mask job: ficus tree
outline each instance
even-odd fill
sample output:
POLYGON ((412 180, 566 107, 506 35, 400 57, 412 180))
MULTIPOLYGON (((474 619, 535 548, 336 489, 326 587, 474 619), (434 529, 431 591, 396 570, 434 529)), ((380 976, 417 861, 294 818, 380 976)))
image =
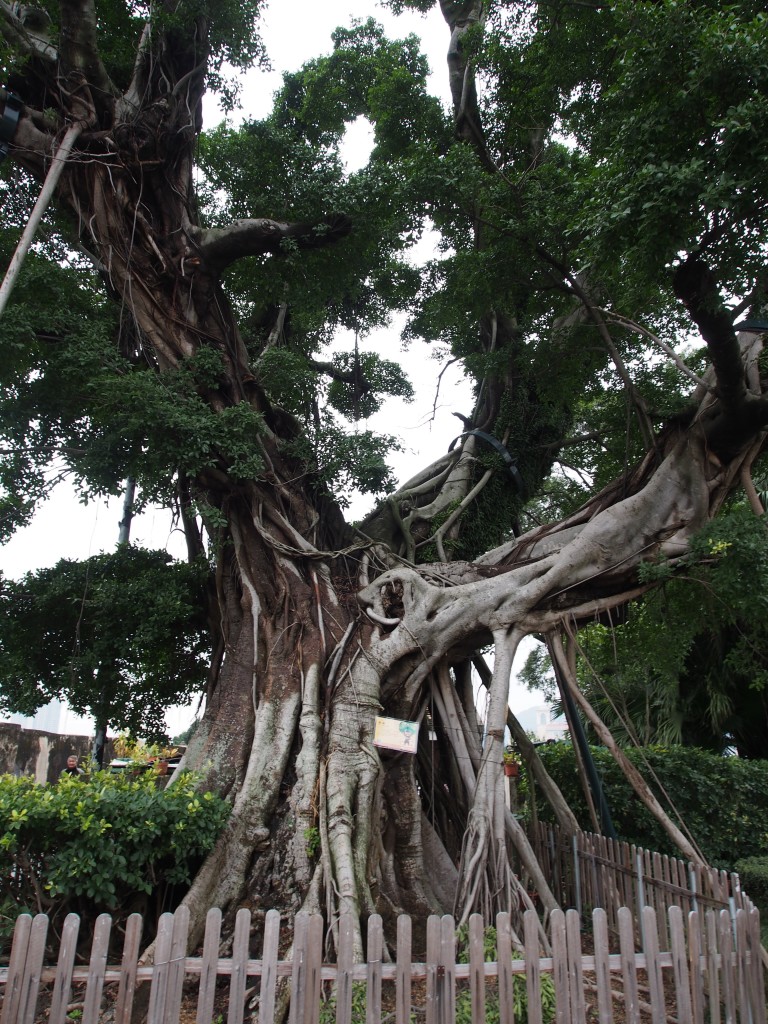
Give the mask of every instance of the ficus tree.
MULTIPOLYGON (((654 586, 640 566, 662 561, 673 570, 761 452, 768 413, 761 350, 766 230, 766 16, 756 3, 439 1, 446 25, 450 97, 447 111, 425 91, 426 66, 413 39, 391 42, 372 21, 337 31, 332 53, 285 77, 269 117, 201 137, 201 101, 209 87, 233 94, 225 75, 259 58, 258 2, 50 0, 32 24, 26 8, 1 11, 8 81, 23 104, 10 151, 13 197, 44 178, 65 132, 74 146, 56 190, 56 215, 32 267, 46 261, 51 303, 28 306, 23 284, 7 314, 9 466, 27 485, 11 506, 19 519, 45 488, 41 457, 62 457, 88 488, 107 490, 129 474, 147 497, 176 504, 193 554, 210 546, 217 629, 206 708, 186 758, 234 805, 228 827, 187 893, 194 942, 210 905, 234 908, 241 899, 352 914, 511 909, 527 905, 515 866, 533 880, 547 911, 555 904, 519 825, 504 808, 501 767, 511 661, 523 635, 545 633, 568 686, 574 682, 574 649, 560 639, 654 586), (364 430, 364 419, 388 394, 407 395, 409 386, 393 361, 355 346, 327 354, 334 338, 362 338, 395 310, 408 311, 407 338, 444 346, 474 383, 474 407, 460 410, 461 438, 410 480, 396 486, 385 459, 389 441, 364 430), (423 723, 416 755, 389 753, 373 744, 376 715, 423 723), (373 146, 366 166, 348 174, 338 153, 345 127, 360 116, 372 124, 373 146), (438 253, 420 272, 406 257, 427 220, 439 234, 438 253), (344 522, 345 491, 352 483, 379 500, 362 522, 344 522), (473 667, 490 690, 482 737, 473 700, 473 667), (71 314, 78 302, 92 311, 84 320, 71 314)), ((566 829, 574 817, 539 765, 535 770, 566 829)), ((390 0, 390 8, 430 10, 435 0, 390 0)))

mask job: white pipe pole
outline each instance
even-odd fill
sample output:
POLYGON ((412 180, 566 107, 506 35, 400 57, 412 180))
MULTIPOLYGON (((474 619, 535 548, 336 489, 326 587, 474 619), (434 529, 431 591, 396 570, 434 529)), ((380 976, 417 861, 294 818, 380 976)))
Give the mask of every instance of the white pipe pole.
POLYGON ((18 245, 9 265, 0 289, 0 317, 4 311, 22 265, 31 245, 42 217, 52 198, 53 194, 76 139, 83 130, 83 124, 78 122, 69 127, 53 160, 34 208, 25 227, 18 245))

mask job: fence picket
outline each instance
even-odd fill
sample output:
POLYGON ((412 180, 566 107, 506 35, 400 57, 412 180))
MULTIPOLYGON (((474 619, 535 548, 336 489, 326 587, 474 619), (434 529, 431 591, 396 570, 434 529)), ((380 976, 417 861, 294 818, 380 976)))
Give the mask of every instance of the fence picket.
POLYGON ((210 1024, 213 1018, 213 1014, 216 990, 217 971, 222 915, 220 908, 212 908, 207 912, 203 946, 196 1018, 196 1024, 210 1024))
POLYGON ((766 999, 761 941, 760 918, 758 910, 754 907, 749 913, 749 921, 748 928, 751 959, 752 1005, 754 1012, 754 1024, 766 1024, 766 999))
MULTIPOLYGON (((227 1024, 241 1024, 243 1019, 245 994, 247 977, 247 966, 249 955, 249 946, 251 915, 250 910, 246 908, 240 908, 237 912, 235 920, 235 928, 232 949, 232 961, 229 991, 227 1024)), ((169 982, 169 996, 171 987, 169 982)))
POLYGON ((187 907, 182 905, 176 911, 173 916, 173 924, 166 990, 165 1001, 161 1011, 163 1024, 173 1024, 179 1019, 183 990, 186 950, 189 925, 189 911, 187 907))
POLYGON ((496 918, 498 977, 499 1013, 500 1024, 514 1024, 513 980, 512 967, 511 923, 509 913, 504 912, 498 914, 496 918))
POLYGON ((652 905, 655 910, 655 922, 657 930, 657 947, 668 949, 668 941, 666 933, 666 918, 665 914, 666 904, 661 886, 664 882, 662 860, 661 856, 658 852, 654 852, 651 859, 653 883, 652 888, 652 905))
POLYGON ((47 915, 40 914, 35 916, 32 923, 24 969, 18 1018, 19 1024, 33 1024, 35 1017, 43 963, 45 952, 45 945, 49 921, 47 915))
POLYGON ((275 1017, 275 1001, 277 982, 277 966, 279 950, 280 916, 278 910, 272 909, 266 913, 263 942, 262 957, 262 969, 259 999, 259 1024, 273 1024, 275 1017))
MULTIPOLYGON (((412 930, 411 919, 406 915, 402 914, 398 916, 397 925, 396 987, 396 1024, 410 1024, 411 1012, 411 969, 412 947, 412 930)), ((484 1024, 484 1020, 479 1023, 484 1024)))
POLYGON ((703 912, 691 911, 688 915, 688 953, 692 1018, 697 1023, 704 1020, 704 996, 702 966, 703 945, 702 932, 703 912))
POLYGON ((381 1018, 382 972, 383 944, 383 923, 380 915, 371 915, 368 921, 367 938, 367 972, 366 995, 366 1024, 378 1024, 381 1018))
POLYGON ((620 949, 625 1011, 628 1024, 640 1024, 639 1000, 634 950, 634 925, 631 913, 628 908, 620 908, 618 916, 620 949))
POLYGON ((586 1007, 585 1002, 579 915, 572 908, 566 912, 566 944, 570 995, 571 1019, 575 1022, 580 1022, 586 1020, 586 1007))
POLYGON ((650 906, 643 909, 643 950, 646 956, 646 967, 653 1019, 661 1021, 664 1017, 663 983, 659 963, 659 934, 656 911, 650 906))
POLYGON ((721 1014, 720 977, 718 950, 718 938, 716 914, 714 910, 707 910, 706 915, 707 964, 707 989, 709 1000, 709 1012, 711 1024, 720 1024, 721 1014))
POLYGON ((336 993, 336 1024, 351 1024, 352 1005, 354 930, 354 921, 350 915, 344 913, 339 920, 338 937, 336 993))
POLYGON ((173 914, 169 912, 161 915, 158 924, 158 930, 155 948, 155 961, 152 979, 147 1017, 147 1024, 163 1024, 162 1017, 167 987, 169 964, 172 940, 173 920, 173 914))
POLYGON ((541 985, 541 977, 539 957, 539 921, 536 912, 528 909, 523 916, 524 933, 525 961, 526 969, 525 976, 527 1000, 527 1024, 542 1024, 541 985))
POLYGON ((436 1000, 437 996, 436 987, 437 971, 439 959, 440 939, 440 918, 435 915, 430 915, 427 921, 426 946, 426 1007, 425 1024, 436 1024, 436 1000))
MULTIPOLYGON (((70 999, 72 984, 72 972, 74 967, 80 922, 79 915, 71 913, 66 916, 63 929, 49 1016, 49 1024, 64 1024, 70 999)), ((115 1024, 124 1024, 115 1014, 115 1024)), ((139 918, 141 923, 140 915, 134 915, 139 918)))
POLYGON ((485 958, 484 945, 484 929, 482 916, 478 914, 472 914, 469 920, 469 953, 470 975, 471 1009, 471 1017, 473 1024, 485 1024, 485 983, 484 962, 485 958))
POLYGON ((725 1024, 736 1024, 736 990, 732 958, 732 942, 731 919, 728 911, 722 909, 717 916, 718 943, 721 962, 721 982, 723 997, 725 1024))
MULTIPOLYGON (((114 1024, 130 1024, 136 985, 136 974, 143 930, 143 920, 140 914, 136 913, 130 915, 127 921, 124 941, 119 984, 115 1008, 114 1024)), ((63 1024, 63 1020, 60 1022, 51 1020, 51 1024, 63 1024)))
POLYGON ((611 985, 609 959, 609 942, 607 916, 604 908, 595 908, 592 915, 595 956, 595 981, 597 990, 598 1012, 599 1024, 613 1024, 611 985))
POLYGON ((673 963, 673 973, 676 996, 678 1024, 694 1024, 691 996, 691 989, 686 952, 685 934, 682 911, 679 907, 669 907, 668 916, 670 941, 673 963))
POLYGON ((555 988, 556 1004, 556 1024, 570 1024, 568 979, 567 974, 567 953, 565 916, 561 910, 557 909, 550 914, 550 940, 552 949, 553 965, 553 979, 555 988))
POLYGON ((735 920, 735 976, 739 1014, 740 1020, 747 1024, 751 1024, 751 1018, 749 1004, 749 980, 747 958, 746 912, 742 909, 737 909, 735 920))
POLYGON ((97 919, 95 926, 89 966, 88 979, 83 1007, 82 1024, 98 1024, 100 1013, 112 921, 109 914, 101 914, 97 919))
MULTIPOLYGON (((441 922, 441 941, 440 970, 438 974, 438 1021, 442 1024, 454 1024, 456 1012, 455 969, 456 954, 455 941, 456 928, 454 919, 448 915, 444 915, 441 922)), ((378 1017, 376 1021, 370 1024, 378 1024, 378 1017)))
POLYGON ((15 1024, 21 993, 23 977, 32 925, 32 916, 28 914, 20 914, 15 923, 9 963, 7 970, 5 990, 0 1020, 0 1024, 15 1024))
POLYGON ((307 977, 307 948, 309 928, 309 914, 303 910, 296 914, 294 921, 293 955, 291 981, 290 1013, 289 1018, 290 1024, 303 1024, 305 1008, 307 977))
POLYGON ((304 1024, 318 1024, 320 1010, 323 939, 323 920, 321 914, 311 914, 309 923, 308 944, 307 980, 307 994, 305 1004, 304 1024))

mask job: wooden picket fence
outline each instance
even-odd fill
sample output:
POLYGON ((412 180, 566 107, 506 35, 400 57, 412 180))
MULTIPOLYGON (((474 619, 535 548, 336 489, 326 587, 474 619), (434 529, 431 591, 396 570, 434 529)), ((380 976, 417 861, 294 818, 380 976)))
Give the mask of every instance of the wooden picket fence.
POLYGON ((574 836, 565 834, 557 827, 539 823, 538 828, 529 829, 529 838, 552 891, 561 906, 575 908, 581 913, 600 906, 608 912, 610 930, 618 935, 618 911, 620 907, 632 908, 638 934, 644 908, 650 906, 658 912, 661 920, 668 906, 679 906, 684 912, 727 909, 732 915, 739 909, 751 910, 753 905, 741 888, 739 875, 695 864, 598 835, 582 832, 574 836))
POLYGON ((460 1019, 483 1024, 492 1002, 501 1024, 515 1024, 515 1000, 526 994, 528 1024, 611 1024, 615 1019, 625 1024, 767 1024, 758 912, 754 909, 684 911, 673 905, 663 915, 647 904, 641 912, 639 952, 632 910, 621 906, 614 915, 618 939, 612 939, 607 910, 594 909, 589 951, 585 953, 579 911, 553 912, 547 925, 551 956, 540 956, 540 921, 531 909, 523 916, 521 959, 513 959, 513 936, 509 913, 497 916, 493 960, 486 961, 487 934, 478 914, 469 921, 467 963, 457 963, 455 921, 449 916, 428 918, 424 963, 412 959, 412 922, 408 916, 398 917, 396 950, 387 958, 381 917, 373 916, 367 921, 366 962, 354 963, 354 921, 343 917, 333 930, 336 964, 323 962, 327 937, 321 916, 300 913, 282 934, 278 911, 269 911, 264 920, 260 959, 251 958, 251 911, 242 908, 237 914, 230 957, 220 958, 221 911, 209 912, 201 957, 186 956, 189 917, 186 908, 161 916, 152 967, 139 965, 143 922, 138 914, 128 919, 119 963, 108 964, 112 923, 108 914, 98 917, 88 965, 76 966, 79 919, 73 913, 66 918, 56 966, 44 966, 48 926, 46 915, 23 915, 17 920, 8 968, 0 970, 3 997, 0 1024, 31 1024, 44 1018, 51 1024, 67 1024, 73 1001, 81 1012, 81 1024, 98 1024, 108 1004, 113 1024, 130 1024, 138 986, 149 983, 147 1024, 178 1024, 183 1000, 187 1019, 195 1012, 196 1024, 219 1020, 239 1024, 245 1019, 270 1024, 279 1019, 279 1006, 290 997, 289 1024, 374 1022, 454 1024, 460 1004, 460 1019))

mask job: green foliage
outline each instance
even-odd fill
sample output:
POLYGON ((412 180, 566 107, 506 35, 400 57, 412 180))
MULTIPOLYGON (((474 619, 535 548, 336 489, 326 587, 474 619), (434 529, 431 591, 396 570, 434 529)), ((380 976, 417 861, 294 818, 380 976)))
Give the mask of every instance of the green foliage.
POLYGON ((225 467, 236 479, 257 476, 262 466, 255 441, 262 429, 262 418, 245 402, 215 413, 204 396, 220 384, 223 372, 222 356, 212 348, 202 348, 177 370, 163 373, 122 353, 115 340, 124 331, 126 346, 133 328, 120 322, 111 307, 95 295, 93 275, 29 256, 10 304, 0 321, 0 432, 5 440, 0 452, 0 540, 26 521, 58 477, 50 472, 50 463, 62 458, 86 495, 118 493, 129 474, 138 482, 143 502, 173 503, 175 473, 183 470, 190 478, 212 466, 225 467))
MULTIPOLYGON (((541 1021, 545 1024, 551 1024, 555 1017, 556 999, 553 978, 548 974, 542 974, 540 984, 541 1021)), ((525 975, 515 974, 513 982, 513 1001, 514 1019, 525 1024, 528 1020, 528 995, 525 975)), ((456 994, 456 1024, 473 1024, 471 992, 463 986, 456 994)), ((495 927, 488 927, 483 930, 483 949, 485 962, 492 962, 496 960, 497 952, 497 936, 495 927)), ((457 963, 469 963, 468 926, 462 926, 457 932, 457 963)), ((497 1024, 501 1020, 498 995, 489 993, 486 999, 486 1020, 491 1024, 497 1024)), ((523 955, 514 949, 512 955, 513 960, 523 959, 523 955)))
POLYGON ((171 887, 188 883, 204 854, 213 846, 229 815, 228 805, 212 793, 199 793, 193 775, 184 772, 166 789, 157 789, 151 772, 137 778, 101 772, 88 777, 63 776, 57 785, 37 785, 27 777, 0 776, 0 873, 5 902, 0 912, 4 931, 17 913, 45 911, 57 920, 73 910, 89 920, 101 912, 129 914, 138 893, 166 895, 171 887))
MULTIPOLYGON (((365 982, 353 981, 352 986, 351 1013, 351 1024, 366 1024, 367 1018, 367 987, 365 982)), ((319 1019, 320 1024, 335 1024, 337 1017, 337 1000, 335 991, 330 997, 321 1001, 319 1019)))
POLYGON ((332 490, 336 501, 343 508, 349 504, 349 493, 354 487, 363 493, 375 494, 392 492, 395 486, 394 478, 384 456, 387 450, 399 450, 399 444, 394 437, 382 437, 371 431, 360 431, 349 435, 325 415, 311 440, 302 438, 285 447, 296 457, 301 459, 313 469, 321 488, 332 490))
POLYGON ((310 858, 315 856, 320 847, 320 834, 319 829, 315 826, 310 826, 305 829, 304 833, 304 837, 306 841, 306 847, 307 853, 310 858))
POLYGON ((759 908, 762 917, 768 915, 768 856, 754 856, 737 860, 734 870, 739 874, 742 887, 759 908))
POLYGON ((0 708, 30 714, 55 697, 66 698, 77 713, 92 713, 113 728, 152 738, 163 736, 165 708, 183 700, 203 688, 210 642, 205 619, 204 589, 208 566, 174 563, 166 553, 124 545, 111 554, 95 556, 82 562, 66 560, 16 581, 0 579, 0 708))
MULTIPOLYGON (((676 813, 669 808, 669 798, 707 860, 717 867, 733 871, 737 859, 762 855, 768 844, 768 761, 747 761, 733 757, 724 757, 691 747, 653 747, 640 749, 630 748, 624 752, 641 772, 661 803, 674 819, 676 813)), ((641 804, 608 751, 593 747, 592 751, 605 791, 614 824, 621 839, 640 846, 672 855, 679 855, 657 822, 641 804)), ((592 828, 577 773, 573 747, 566 742, 539 748, 542 760, 584 829, 592 828)), ((552 820, 551 812, 539 793, 538 812, 541 820, 552 820)))
POLYGON ((634 738, 644 743, 687 743, 722 751, 734 745, 743 756, 764 757, 768 752, 768 635, 765 615, 754 613, 768 603, 768 535, 764 521, 742 503, 732 503, 692 540, 686 559, 671 566, 664 562, 642 566, 641 579, 664 584, 630 606, 624 623, 611 628, 604 624, 590 625, 579 634, 586 656, 580 667, 580 682, 591 701, 620 740, 634 738))

